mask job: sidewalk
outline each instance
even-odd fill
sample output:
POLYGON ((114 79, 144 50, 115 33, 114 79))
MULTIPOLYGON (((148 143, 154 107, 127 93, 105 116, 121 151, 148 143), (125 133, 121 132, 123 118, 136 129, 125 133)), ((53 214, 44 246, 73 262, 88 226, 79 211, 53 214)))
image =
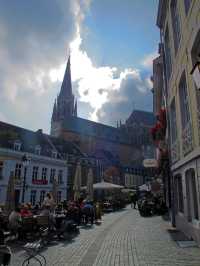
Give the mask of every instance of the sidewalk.
MULTIPOLYGON (((92 265, 97 266, 117 265, 154 266, 200 266, 200 248, 180 248, 172 238, 168 231, 170 228, 169 222, 163 220, 162 217, 141 217, 136 209, 134 210, 128 207, 128 208, 122 211, 105 215, 101 226, 97 226, 82 228, 80 230, 80 234, 71 242, 58 242, 56 245, 48 247, 43 253, 46 257, 48 266, 66 266, 77 265, 88 266, 92 265)), ((19 251, 14 253, 12 262, 12 266, 20 266, 23 260, 23 251, 19 251)), ((35 263, 29 265, 29 266, 36 265, 35 263)))

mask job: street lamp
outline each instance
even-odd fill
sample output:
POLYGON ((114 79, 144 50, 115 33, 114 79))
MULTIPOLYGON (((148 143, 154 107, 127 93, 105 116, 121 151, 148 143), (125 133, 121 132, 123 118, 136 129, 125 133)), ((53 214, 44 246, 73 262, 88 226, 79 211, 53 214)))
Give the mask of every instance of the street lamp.
POLYGON ((26 180, 27 166, 28 166, 30 162, 30 158, 27 157, 25 153, 22 158, 22 162, 24 169, 23 185, 22 192, 22 203, 24 203, 25 194, 26 186, 26 180))

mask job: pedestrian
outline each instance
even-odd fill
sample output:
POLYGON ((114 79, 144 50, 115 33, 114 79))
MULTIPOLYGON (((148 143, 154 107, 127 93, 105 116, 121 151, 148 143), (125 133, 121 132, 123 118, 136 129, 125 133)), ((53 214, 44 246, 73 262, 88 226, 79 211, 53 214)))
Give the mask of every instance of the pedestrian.
POLYGON ((132 208, 136 209, 136 205, 138 200, 137 195, 138 194, 134 193, 132 194, 131 195, 131 208, 132 208))

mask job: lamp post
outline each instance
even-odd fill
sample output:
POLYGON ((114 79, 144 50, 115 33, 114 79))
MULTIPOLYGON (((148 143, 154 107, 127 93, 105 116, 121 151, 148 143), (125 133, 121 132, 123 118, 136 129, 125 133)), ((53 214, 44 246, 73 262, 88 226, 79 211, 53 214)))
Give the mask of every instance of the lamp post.
POLYGON ((30 162, 30 160, 26 155, 25 153, 22 158, 22 162, 24 169, 23 185, 22 190, 22 203, 24 203, 25 194, 26 186, 26 181, 27 167, 30 162))

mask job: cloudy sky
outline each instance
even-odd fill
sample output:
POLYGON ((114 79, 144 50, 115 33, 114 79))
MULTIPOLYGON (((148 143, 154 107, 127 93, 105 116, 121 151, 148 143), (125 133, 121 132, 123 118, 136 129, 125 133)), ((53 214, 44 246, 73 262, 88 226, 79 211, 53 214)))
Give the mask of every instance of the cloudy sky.
POLYGON ((55 97, 59 92, 67 59, 70 51, 73 88, 74 93, 78 99, 78 116, 111 125, 116 125, 118 119, 124 121, 134 109, 152 110, 152 96, 150 90, 152 86, 149 78, 152 73, 152 59, 157 55, 157 46, 159 39, 159 32, 155 25, 158 0, 30 0, 10 1, 0 0, 0 120, 34 130, 42 127, 45 132, 49 132, 51 115, 55 97))

